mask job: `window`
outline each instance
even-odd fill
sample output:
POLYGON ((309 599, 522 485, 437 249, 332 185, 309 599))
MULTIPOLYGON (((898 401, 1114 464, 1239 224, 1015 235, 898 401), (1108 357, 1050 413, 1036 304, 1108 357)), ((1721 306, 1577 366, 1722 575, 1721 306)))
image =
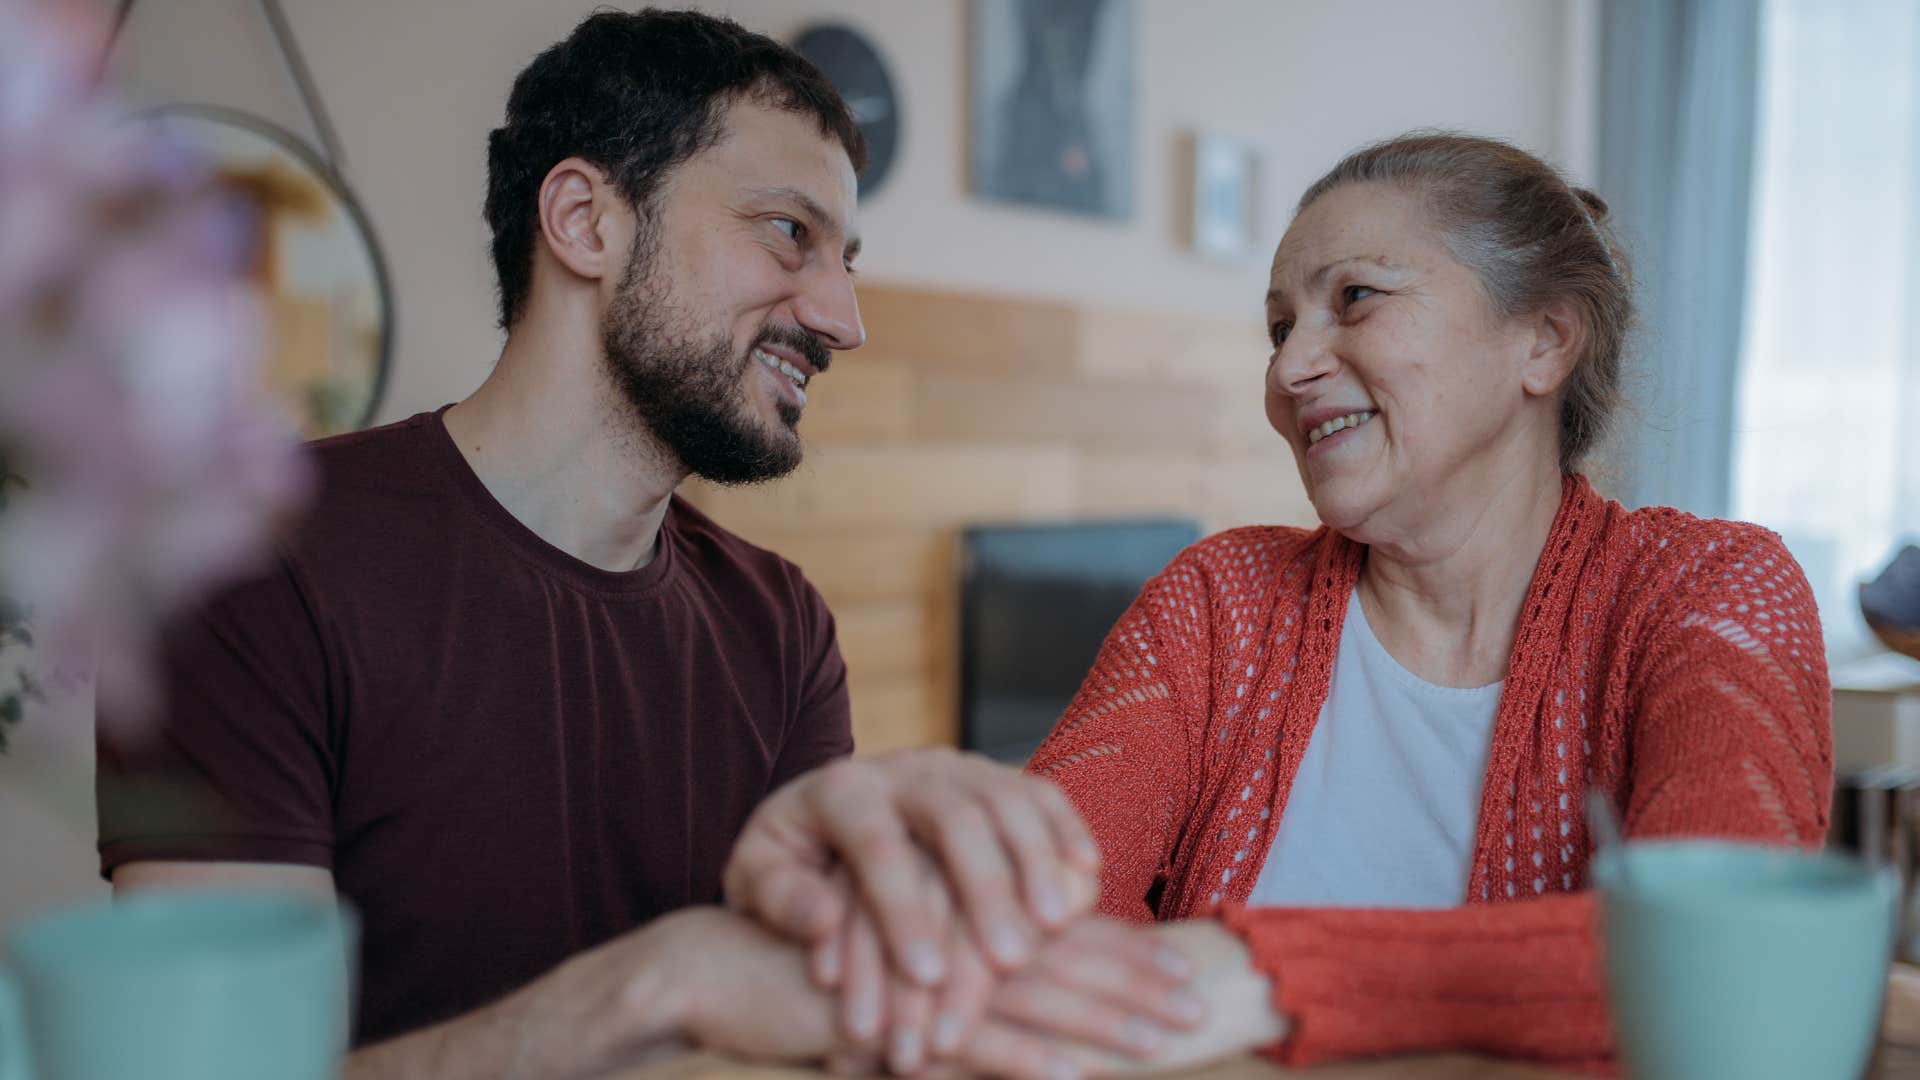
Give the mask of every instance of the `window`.
POLYGON ((1856 585, 1888 560, 1901 543, 1920 541, 1920 5, 1907 0, 1767 0, 1762 29, 1751 260, 1733 446, 1733 515, 1777 529, 1807 571, 1820 607, 1830 655, 1839 660, 1868 650, 1873 642, 1858 609, 1856 585))

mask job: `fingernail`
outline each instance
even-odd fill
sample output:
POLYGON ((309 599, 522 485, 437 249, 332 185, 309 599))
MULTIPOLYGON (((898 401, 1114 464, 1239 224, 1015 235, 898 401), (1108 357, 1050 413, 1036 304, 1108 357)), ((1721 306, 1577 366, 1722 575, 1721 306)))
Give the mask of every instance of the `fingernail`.
POLYGON ((1070 1061, 1064 1058, 1055 1057, 1049 1062, 1045 1070, 1049 1080, 1080 1080, 1080 1070, 1070 1061))
POLYGON ((907 950, 907 960, 910 972, 917 981, 924 985, 930 986, 939 984, 945 977, 945 962, 941 950, 930 942, 923 941, 912 943, 907 950))
POLYGON ((1064 895, 1054 882, 1048 881, 1037 886, 1035 898, 1037 914, 1042 921, 1049 925, 1059 925, 1067 919, 1067 907, 1064 895))
POLYGON ((1026 939, 1019 927, 1007 920, 999 920, 992 924, 989 931, 989 947, 998 961, 1005 965, 1018 965, 1026 959, 1026 939))
POLYGON ((875 1037, 878 1033, 880 1017, 880 1002, 877 994, 869 993, 859 993, 850 1001, 848 1022, 852 1034, 856 1039, 864 1041, 875 1037))
POLYGON ((959 1014, 951 1012, 943 1012, 936 1019, 932 1035, 932 1040, 935 1051, 941 1054, 949 1054, 957 1050, 964 1033, 964 1018, 959 1014))
POLYGON ((895 1032, 892 1042, 891 1065, 896 1073, 911 1073, 919 1067, 922 1053, 921 1038, 918 1030, 904 1029, 895 1032))
POLYGON ((1159 1047, 1162 1037, 1162 1029, 1142 1017, 1135 1016, 1128 1019, 1123 1027, 1122 1038, 1129 1047, 1142 1054, 1149 1054, 1159 1047))
POLYGON ((1191 977, 1192 971, 1190 962, 1181 951, 1171 946, 1161 946, 1155 952, 1155 964, 1165 974, 1174 979, 1185 980, 1191 977))
POLYGON ((1205 1007, 1198 997, 1183 991, 1175 991, 1168 999, 1170 1010, 1182 1021, 1189 1024, 1197 1024, 1205 1019, 1205 1007))

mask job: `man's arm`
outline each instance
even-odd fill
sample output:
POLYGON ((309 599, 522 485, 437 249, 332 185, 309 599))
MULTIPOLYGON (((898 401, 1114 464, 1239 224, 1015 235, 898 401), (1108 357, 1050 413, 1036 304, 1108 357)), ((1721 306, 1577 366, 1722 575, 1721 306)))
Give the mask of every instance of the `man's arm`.
MULTIPOLYGON (((660 932, 640 931, 573 959, 506 998, 461 1017, 354 1052, 345 1060, 345 1080, 460 1077, 553 1078, 587 1075, 644 1055, 656 1043, 668 1048, 682 1021, 659 976, 663 959, 658 948, 660 932)), ((256 888, 335 893, 331 871, 316 867, 266 863, 139 861, 116 868, 111 878, 117 897, 140 891, 179 888, 256 888)))
POLYGON ((803 953, 745 917, 714 906, 678 910, 597 948, 580 953, 514 994, 464 1017, 358 1051, 348 1059, 344 1080, 485 1077, 507 1080, 591 1077, 698 1046, 745 1058, 783 1062, 814 1062, 845 1047, 834 1025, 831 999, 811 985, 803 953))
MULTIPOLYGON (((754 932, 758 929, 714 909, 688 909, 573 957, 509 996, 464 1016, 353 1052, 344 1064, 343 1080, 450 1080, 457 1077, 486 1077, 501 1080, 556 1080, 597 1075, 689 1046, 694 995, 704 987, 675 969, 680 947, 704 947, 692 940, 676 940, 677 935, 716 937, 728 930, 754 932), (701 925, 717 916, 733 925, 701 925)), ((832 1027, 821 1004, 821 1021, 812 1027, 821 1044, 799 1048, 823 1054, 832 1027)), ((804 1034, 805 980, 798 980, 803 1000, 783 1003, 789 1013, 799 1013, 793 1036, 804 1034)), ((729 951, 716 941, 706 946, 717 966, 739 966, 739 959, 722 960, 729 951)), ((741 1012, 742 1020, 774 1003, 741 1012)))
POLYGON ((132 861, 116 868, 110 877, 116 898, 144 890, 174 888, 258 888, 334 894, 334 883, 331 872, 323 868, 303 865, 264 863, 160 861, 132 861))

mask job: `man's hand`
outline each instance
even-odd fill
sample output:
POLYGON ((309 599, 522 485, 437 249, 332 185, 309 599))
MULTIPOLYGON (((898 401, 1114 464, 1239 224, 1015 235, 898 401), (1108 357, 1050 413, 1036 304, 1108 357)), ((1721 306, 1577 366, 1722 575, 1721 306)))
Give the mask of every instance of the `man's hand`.
POLYGON ((810 980, 805 952, 747 917, 721 908, 689 908, 659 919, 668 958, 663 967, 673 985, 682 988, 686 998, 679 1028, 686 1040, 701 1047, 756 1060, 810 1062, 854 1049, 835 1024, 834 1000, 810 980))
POLYGON ((728 902, 795 940, 817 948, 820 974, 837 982, 832 943, 851 915, 845 890, 834 888, 832 872, 845 865, 876 922, 892 966, 923 986, 936 986, 947 976, 944 929, 929 908, 914 858, 916 847, 934 856, 972 934, 1001 971, 1024 964, 1044 933, 1060 929, 1090 908, 1097 893, 1098 849, 1071 804, 1054 784, 975 756, 934 748, 836 763, 796 779, 769 797, 747 822, 725 873, 728 902))

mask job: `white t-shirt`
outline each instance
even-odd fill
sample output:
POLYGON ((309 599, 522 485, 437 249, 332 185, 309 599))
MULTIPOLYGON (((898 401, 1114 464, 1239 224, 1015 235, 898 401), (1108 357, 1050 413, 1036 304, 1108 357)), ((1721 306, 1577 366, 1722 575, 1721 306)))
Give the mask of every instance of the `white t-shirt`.
POLYGON ((1440 908, 1464 903, 1494 719, 1503 683, 1468 689, 1442 687, 1420 679, 1393 659, 1370 630, 1357 593, 1349 604, 1325 702, 1294 781, 1271 846, 1248 902, 1250 906, 1440 908))

